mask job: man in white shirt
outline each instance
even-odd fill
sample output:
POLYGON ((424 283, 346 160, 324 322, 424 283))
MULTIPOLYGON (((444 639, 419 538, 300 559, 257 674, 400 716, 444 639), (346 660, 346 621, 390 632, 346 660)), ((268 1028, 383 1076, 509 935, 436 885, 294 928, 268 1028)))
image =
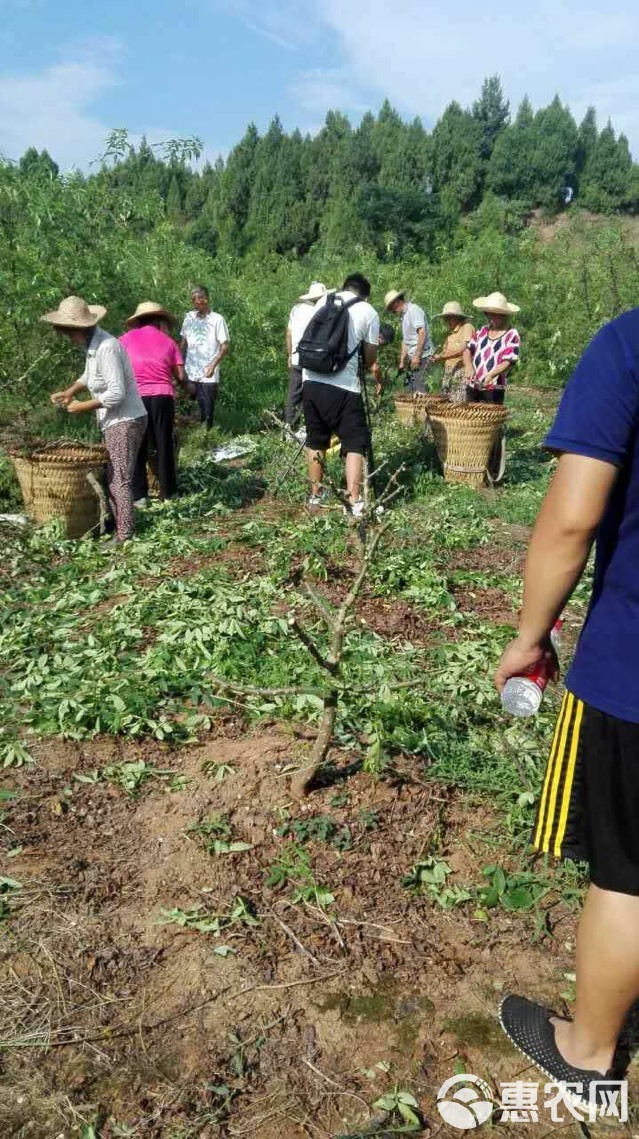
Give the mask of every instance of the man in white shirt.
MULTIPOLYGON (((303 406, 307 437, 307 451, 311 489, 308 506, 315 507, 325 504, 327 494, 322 485, 323 469, 319 459, 323 459, 333 433, 338 436, 345 456, 347 490, 353 515, 357 518, 363 514, 364 504, 360 496, 364 472, 364 458, 370 446, 370 438, 360 383, 360 355, 363 368, 369 370, 376 364, 379 339, 379 315, 368 302, 371 287, 369 281, 358 272, 348 276, 341 290, 335 295, 337 300, 349 305, 348 358, 346 365, 336 373, 322 374, 303 368, 303 406)), ((326 303, 326 297, 318 306, 326 303)))
POLYGON ((400 354, 399 368, 401 372, 408 366, 410 370, 405 386, 412 392, 427 392, 425 379, 430 360, 434 353, 434 346, 430 333, 424 310, 414 302, 406 300, 405 293, 392 289, 385 296, 385 310, 400 315, 402 323, 402 342, 400 354))
POLYGON ((181 345, 185 358, 185 368, 188 380, 195 385, 195 394, 200 410, 200 420, 210 429, 213 424, 214 409, 220 381, 219 363, 226 356, 229 346, 229 335, 224 317, 210 309, 208 290, 202 285, 195 287, 191 295, 193 310, 186 314, 181 331, 181 345))
POLYGON ((302 402, 302 369, 299 364, 298 345, 313 315, 317 303, 327 292, 326 286, 320 282, 313 280, 308 291, 300 296, 298 301, 291 310, 286 333, 286 339, 289 373, 289 388, 285 419, 287 426, 292 430, 299 416, 302 402))

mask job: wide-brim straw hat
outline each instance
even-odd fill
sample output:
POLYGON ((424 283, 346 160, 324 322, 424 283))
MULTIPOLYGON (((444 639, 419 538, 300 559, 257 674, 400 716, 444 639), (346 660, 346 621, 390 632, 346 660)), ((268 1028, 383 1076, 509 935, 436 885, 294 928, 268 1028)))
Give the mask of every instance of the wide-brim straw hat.
POLYGON ((466 315, 463 310, 461 305, 457 301, 445 302, 441 312, 436 315, 444 318, 450 316, 465 319, 466 315))
POLYGON ((303 302, 312 301, 317 301, 326 295, 328 291, 326 286, 321 282, 317 281, 313 281, 310 286, 308 291, 300 296, 299 300, 303 302))
POLYGON ((499 292, 494 292, 487 296, 476 298, 473 302, 473 306, 485 312, 503 315, 508 315, 515 314, 520 312, 520 307, 508 301, 504 294, 499 292))
POLYGON ((397 300, 404 299, 405 295, 404 292, 393 289, 386 293, 384 299, 384 305, 385 311, 389 311, 392 304, 397 300))
POLYGON ((82 298, 78 296, 69 296, 59 303, 59 308, 43 315, 40 319, 55 326, 71 328, 86 328, 95 327, 105 315, 107 311, 106 307, 99 305, 90 305, 82 298))
POLYGON ((163 317, 170 323, 174 323, 175 318, 167 309, 153 301, 144 301, 139 303, 134 313, 126 319, 125 324, 130 325, 140 318, 146 316, 154 316, 163 317))

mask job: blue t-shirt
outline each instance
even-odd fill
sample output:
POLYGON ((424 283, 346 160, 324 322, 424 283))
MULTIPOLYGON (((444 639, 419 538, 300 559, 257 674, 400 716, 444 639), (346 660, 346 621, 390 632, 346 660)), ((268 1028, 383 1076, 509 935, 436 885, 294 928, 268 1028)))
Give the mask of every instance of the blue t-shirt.
POLYGON ((590 606, 572 666, 566 678, 566 686, 575 696, 601 711, 622 720, 639 724, 639 308, 635 308, 603 327, 588 346, 565 391, 554 423, 545 444, 554 450, 582 455, 611 463, 619 468, 619 475, 597 534, 594 582, 590 606))

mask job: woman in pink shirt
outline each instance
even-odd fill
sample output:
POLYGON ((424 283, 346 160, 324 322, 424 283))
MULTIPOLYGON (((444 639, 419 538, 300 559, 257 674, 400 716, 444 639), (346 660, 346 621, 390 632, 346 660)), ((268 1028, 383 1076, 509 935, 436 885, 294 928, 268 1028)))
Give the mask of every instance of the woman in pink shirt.
POLYGON ((147 412, 147 430, 138 454, 133 485, 135 503, 144 502, 148 494, 147 463, 149 449, 156 451, 159 483, 163 500, 172 498, 178 488, 174 447, 175 383, 186 381, 182 355, 178 346, 167 332, 174 318, 162 306, 150 301, 140 303, 135 312, 126 322, 130 330, 121 337, 121 342, 129 355, 140 395, 147 412))

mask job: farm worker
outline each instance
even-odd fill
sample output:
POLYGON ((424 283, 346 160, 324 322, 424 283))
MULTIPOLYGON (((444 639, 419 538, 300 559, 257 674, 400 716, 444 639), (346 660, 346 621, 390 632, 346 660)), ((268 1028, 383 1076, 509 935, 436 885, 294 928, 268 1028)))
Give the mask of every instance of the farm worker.
POLYGON ((468 347, 463 354, 465 372, 468 381, 467 398, 471 403, 483 402, 500 404, 504 402, 508 371, 520 356, 520 336, 516 328, 510 327, 510 316, 521 311, 519 306, 508 301, 502 293, 495 292, 486 297, 479 297, 473 303, 473 307, 480 309, 485 314, 486 322, 471 338, 468 347))
POLYGON ((439 316, 444 320, 448 328, 448 335, 444 341, 441 349, 432 356, 432 362, 444 362, 444 370, 442 392, 450 395, 453 403, 462 403, 466 401, 466 379, 463 360, 463 355, 475 333, 475 329, 466 316, 458 301, 450 301, 445 303, 439 316))
POLYGON ((406 299, 405 291, 390 290, 384 297, 385 310, 401 316, 402 330, 402 342, 400 351, 399 370, 403 371, 406 367, 410 368, 406 386, 410 391, 423 393, 427 390, 425 379, 427 370, 434 352, 434 348, 424 310, 415 303, 406 299))
POLYGON ((169 334, 169 329, 174 322, 173 316, 162 306, 152 301, 143 301, 126 321, 129 330, 120 339, 131 361, 139 392, 147 412, 147 428, 137 456, 133 488, 134 498, 137 505, 143 504, 148 494, 147 465, 149 449, 157 454, 157 471, 162 500, 169 500, 177 491, 176 462, 174 444, 175 407, 175 383, 185 383, 185 372, 182 355, 178 346, 169 334))
POLYGON ((132 486, 136 457, 146 430, 147 413, 138 391, 130 360, 125 350, 116 338, 98 326, 106 311, 102 305, 88 305, 82 297, 70 296, 63 300, 56 309, 40 317, 87 354, 83 375, 67 389, 51 394, 51 402, 75 415, 95 410, 108 455, 107 476, 110 503, 116 526, 116 539, 119 544, 132 537, 135 529, 135 516, 132 486), (87 388, 92 398, 82 401, 76 400, 75 395, 87 388))
MULTIPOLYGON (((357 272, 346 277, 341 291, 331 295, 337 304, 348 304, 348 358, 343 368, 329 375, 303 368, 303 405, 307 442, 307 454, 311 493, 307 503, 311 507, 324 506, 327 499, 327 490, 322 486, 323 472, 322 462, 333 434, 338 437, 345 458, 347 491, 353 516, 360 517, 365 509, 361 494, 364 470, 364 457, 370 445, 369 429, 361 391, 360 360, 364 369, 370 369, 376 364, 379 340, 379 316, 368 302, 371 288, 369 280, 357 272)), ((327 303, 326 297, 319 304, 327 303)))
POLYGON ((544 443, 559 460, 530 542, 525 571, 524 600, 518 635, 503 654, 494 682, 500 692, 509 678, 544 661, 555 664, 549 632, 582 576, 595 540, 596 558, 590 606, 571 667, 540 798, 533 836, 533 847, 556 857, 589 861, 590 885, 577 937, 575 1014, 572 1020, 556 1017, 541 1005, 518 996, 508 996, 501 1005, 501 1025, 520 1051, 554 1080, 583 1085, 586 1098, 592 1081, 607 1078, 624 1018, 639 995, 639 573, 639 308, 634 308, 603 327, 589 344, 566 388, 554 423, 544 443))
POLYGON ((212 428, 216 401, 220 379, 220 363, 227 354, 229 347, 229 335, 224 317, 210 309, 208 289, 199 284, 193 290, 191 296, 194 309, 186 314, 181 329, 181 347, 185 357, 187 379, 195 386, 195 393, 200 411, 200 420, 208 429, 212 428))
MULTIPOLYGON (((314 312, 315 305, 327 292, 326 285, 314 280, 306 293, 302 294, 290 312, 286 334, 286 343, 289 372, 289 386, 285 420, 288 427, 292 430, 301 413, 302 395, 302 371, 297 350, 299 342, 314 312)), ((296 437, 303 443, 302 432, 296 437)))

